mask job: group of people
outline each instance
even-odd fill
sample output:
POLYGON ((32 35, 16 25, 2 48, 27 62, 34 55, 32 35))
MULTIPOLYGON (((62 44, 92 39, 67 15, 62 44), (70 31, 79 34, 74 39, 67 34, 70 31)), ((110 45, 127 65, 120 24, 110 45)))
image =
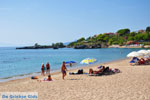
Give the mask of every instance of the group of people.
MULTIPOLYGON (((52 81, 52 79, 50 73, 50 66, 49 62, 47 62, 46 66, 46 68, 42 62, 41 71, 41 75, 45 76, 45 71, 48 76, 48 78, 43 80, 44 81, 52 81)), ((63 78, 67 75, 66 71, 67 71, 66 65, 64 60, 61 67, 62 77, 63 81, 65 79, 63 78)))
POLYGON ((138 62, 140 66, 142 64, 149 65, 150 63, 150 58, 145 58, 147 59, 142 58, 141 59, 140 58, 138 62))
POLYGON ((89 71, 89 75, 110 75, 116 73, 120 73, 120 70, 115 68, 114 69, 110 68, 108 67, 110 66, 104 67, 106 66, 100 66, 99 65, 98 70, 94 70, 90 68, 89 71))
POLYGON ((145 58, 147 59, 141 58, 140 59, 137 57, 133 57, 131 61, 130 62, 131 65, 135 65, 133 64, 140 65, 149 65, 150 63, 150 58, 145 58))
MULTIPOLYGON (((103 66, 99 66, 98 69, 98 70, 89 69, 89 75, 107 75, 105 74, 109 75, 107 74, 111 75, 110 74, 118 73, 121 71, 118 69, 112 69, 108 67, 103 66)), ((46 66, 46 68, 42 62, 41 71, 41 75, 45 75, 45 71, 46 73, 47 75, 48 73, 48 77, 43 80, 37 80, 40 81, 52 81, 52 79, 50 73, 50 66, 49 62, 47 62, 46 66)), ((63 61, 62 65, 61 66, 62 77, 63 81, 64 79, 67 74, 66 72, 67 70, 65 62, 63 61)), ((83 69, 81 70, 82 72, 83 75, 83 69)))
POLYGON ((41 70, 41 75, 45 75, 45 73, 46 71, 46 74, 50 74, 50 65, 48 61, 45 68, 44 63, 42 63, 41 70))

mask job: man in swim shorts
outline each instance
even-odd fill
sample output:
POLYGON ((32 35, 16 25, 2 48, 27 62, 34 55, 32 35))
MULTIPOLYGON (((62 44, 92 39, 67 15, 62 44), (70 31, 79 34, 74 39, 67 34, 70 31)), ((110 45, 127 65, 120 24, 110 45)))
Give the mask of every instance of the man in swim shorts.
POLYGON ((64 60, 63 63, 61 67, 62 77, 63 81, 65 76, 66 76, 66 72, 67 70, 64 60))

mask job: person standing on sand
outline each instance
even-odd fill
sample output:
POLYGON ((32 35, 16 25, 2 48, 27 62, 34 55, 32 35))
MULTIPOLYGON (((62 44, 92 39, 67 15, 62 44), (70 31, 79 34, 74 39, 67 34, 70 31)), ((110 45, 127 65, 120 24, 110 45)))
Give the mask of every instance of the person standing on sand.
POLYGON ((45 67, 43 63, 42 62, 41 71, 41 75, 45 75, 45 67))
POLYGON ((64 60, 63 63, 61 67, 62 77, 63 81, 65 76, 66 76, 66 72, 67 70, 64 60))
POLYGON ((49 62, 47 62, 46 67, 46 74, 50 74, 50 66, 49 62))

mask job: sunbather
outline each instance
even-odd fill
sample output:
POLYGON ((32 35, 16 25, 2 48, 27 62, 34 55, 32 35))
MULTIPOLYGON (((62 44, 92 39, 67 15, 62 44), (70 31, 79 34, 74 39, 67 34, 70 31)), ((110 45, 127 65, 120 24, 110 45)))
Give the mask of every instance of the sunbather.
POLYGON ((103 73, 103 72, 105 68, 105 66, 101 66, 103 67, 101 68, 97 71, 92 70, 94 69, 89 69, 89 74, 98 74, 103 73))
POLYGON ((145 64, 146 60, 145 62, 144 58, 141 58, 138 63, 140 64, 138 65, 145 64))
POLYGON ((120 71, 120 70, 115 68, 113 69, 109 68, 109 66, 107 67, 103 66, 99 66, 101 67, 97 67, 100 69, 97 71, 92 70, 94 69, 89 69, 89 75, 110 75, 115 73, 119 73, 120 71))

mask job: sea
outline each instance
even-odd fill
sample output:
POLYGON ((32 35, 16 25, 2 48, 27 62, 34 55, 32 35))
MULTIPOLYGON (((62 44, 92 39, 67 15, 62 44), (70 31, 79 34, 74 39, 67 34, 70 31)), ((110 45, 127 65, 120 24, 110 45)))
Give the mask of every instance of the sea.
POLYGON ((97 62, 93 63, 96 64, 103 63, 117 60, 126 58, 126 55, 131 52, 140 50, 141 49, 129 48, 109 48, 91 49, 76 49, 70 48, 52 49, 17 49, 14 47, 0 47, 0 82, 4 82, 6 81, 18 79, 35 75, 40 74, 41 70, 41 65, 43 62, 46 66, 47 61, 48 62, 50 63, 51 70, 52 72, 59 71, 60 71, 61 65, 63 61, 75 61, 77 64, 71 67, 68 66, 68 69, 81 67, 86 66, 91 66, 89 65, 84 65, 80 63, 83 59, 88 58, 93 58, 97 59, 97 62))

